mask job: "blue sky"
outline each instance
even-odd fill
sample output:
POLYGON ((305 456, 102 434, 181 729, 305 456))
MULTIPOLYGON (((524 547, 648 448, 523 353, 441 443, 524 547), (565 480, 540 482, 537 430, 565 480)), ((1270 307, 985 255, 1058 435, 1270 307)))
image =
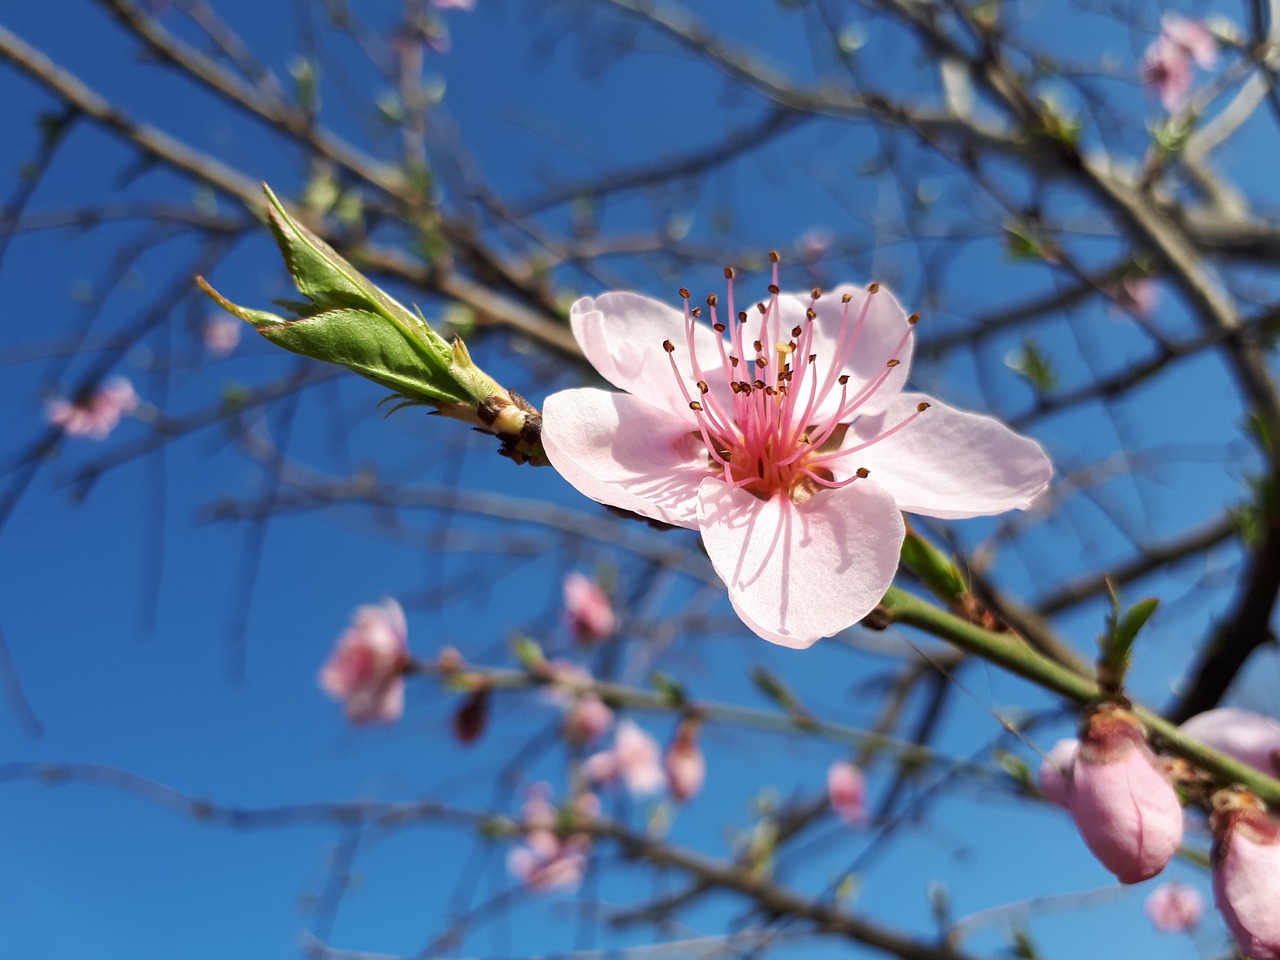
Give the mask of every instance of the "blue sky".
MULTIPOLYGON (((496 564, 490 555, 424 549, 442 518, 417 512, 399 527, 360 507, 310 511, 272 520, 256 562, 250 525, 206 521, 211 503, 264 496, 264 473, 216 427, 109 471, 79 503, 70 480, 80 467, 146 436, 146 426, 128 421, 105 445, 69 440, 40 472, 0 535, 0 626, 45 736, 32 740, 14 716, 0 721, 0 761, 83 762, 121 768, 217 803, 255 808, 314 800, 443 798, 463 806, 509 809, 522 784, 541 778, 564 785, 563 752, 528 750, 551 740, 556 715, 533 696, 500 699, 484 742, 464 749, 447 732, 454 701, 428 682, 412 684, 406 719, 393 729, 351 731, 315 685, 316 671, 356 606, 390 594, 407 605, 412 649, 424 658, 450 643, 478 662, 506 663, 509 634, 523 630, 553 649, 568 644, 558 614, 559 581, 568 569, 616 568, 632 620, 671 612, 696 589, 683 579, 650 583, 639 563, 596 541, 496 564), (229 642, 250 570, 256 569, 242 665, 229 642), (535 757, 513 782, 495 780, 513 756, 535 757)), ((347 833, 333 825, 254 830, 221 829, 107 788, 0 783, 0 954, 35 958, 292 956, 347 833)), ((534 4, 480 0, 476 12, 449 14, 453 50, 430 61, 462 141, 497 192, 521 200, 542 188, 707 141, 722 122, 749 120, 758 103, 687 57, 649 49, 624 59, 574 38, 569 16, 534 4)), ((858 905, 891 924, 929 930, 928 885, 947 884, 958 916, 1038 895, 1096 894, 1098 903, 1029 921, 1047 955, 1192 957, 1192 943, 1153 935, 1139 908, 1144 890, 1120 891, 1091 859, 1062 814, 969 784, 870 862, 858 905)), ((728 215, 734 246, 791 249, 805 230, 893 217, 892 171, 867 171, 873 149, 865 130, 825 122, 783 140, 679 198, 605 204, 604 228, 642 230, 674 219, 707 243, 728 215)), ((549 470, 519 469, 493 456, 490 442, 411 410, 383 419, 380 388, 348 377, 312 390, 259 425, 297 461, 334 474, 373 464, 381 477, 547 500, 602 518, 549 470)), ((295 152, 268 144, 260 129, 157 66, 135 62, 135 47, 96 6, 60 1, 5 10, 2 23, 144 118, 288 192, 300 183, 295 152)), ((42 401, 89 368, 90 360, 13 362, 19 348, 70 337, 84 320, 84 292, 105 289, 113 246, 137 235, 137 226, 111 226, 85 234, 51 230, 16 238, 0 271, 0 394, 6 457, 40 434, 42 401)), ((441 825, 361 838, 357 877, 330 932, 334 946, 411 955, 438 933, 456 896, 475 905, 507 887, 502 849, 441 825)), ((800 657, 736 629, 722 597, 710 609, 731 629, 675 637, 664 666, 700 697, 765 706, 746 675, 758 663, 786 677, 820 715, 865 726, 876 704, 857 689, 889 661, 829 642, 800 657)), ((673 824, 674 840, 722 856, 735 832, 750 830, 757 793, 815 795, 838 745, 709 727, 710 785, 673 824)), ((1215 360, 1203 358, 1123 404, 1110 424, 1093 411, 1050 420, 1036 432, 1063 466, 1113 450, 1115 422, 1150 446, 1220 444, 1237 422, 1231 388, 1215 360)), ((957 300, 925 306, 938 331, 1042 283, 1042 267, 1009 265, 997 239, 972 244, 939 274, 885 232, 884 241, 824 263, 833 280, 888 279, 908 302, 944 285, 957 300)), ((209 361, 191 330, 210 310, 201 301, 177 310, 169 340, 151 339, 119 360, 143 398, 177 414, 198 409, 233 385, 264 383, 296 362, 249 336, 230 360, 209 361), (155 370, 164 349, 174 360, 165 378, 155 370)), ((82 124, 38 188, 30 210, 57 210, 106 198, 190 197, 189 186, 154 170, 122 183, 132 156, 105 133, 82 124)), ((1076 503, 1001 564, 1005 584, 1033 597, 1061 573, 1129 552, 1124 540, 1076 503)), ((462 955, 498 956, 650 941, 646 928, 595 941, 573 898, 522 899, 509 918, 484 924, 462 955)), ((1114 499, 1157 531, 1215 515, 1249 464, 1205 465, 1190 453, 1179 470, 1142 490, 1120 484, 1114 499)), ((939 748, 975 756, 1001 737, 998 713, 1053 705, 1021 683, 977 666, 950 695, 939 748)), ((1134 687, 1154 704, 1164 701, 1213 611, 1172 576, 1143 587, 1172 601, 1137 658, 1134 687)), ((916 370, 915 381, 963 407, 987 405, 975 373, 993 374, 1006 414, 1028 405, 1030 394, 1002 364, 1017 339, 997 338, 974 359, 957 354, 916 370)), ((1038 328, 1068 384, 1139 354, 1140 337, 1094 302, 1083 344, 1057 319, 1038 328)), ((182 239, 144 254, 107 299, 90 337, 124 329, 197 253, 182 239)), ((705 17, 792 67, 807 43, 802 20, 762 4, 750 14, 728 1, 696 5, 705 17)), ((243 243, 209 275, 233 301, 260 306, 288 293, 285 274, 265 232, 243 243)), ((11 134, 0 141, 0 175, 9 184, 36 148, 35 116, 54 102, 6 67, 0 78, 11 134)), ((293 4, 234 1, 217 7, 281 71, 298 48, 293 4)), ((325 121, 363 143, 345 96, 374 82, 350 48, 326 40, 325 121)), ((787 878, 814 890, 855 863, 869 836, 824 825, 807 864, 787 878)), ((477 358, 536 402, 577 374, 511 364, 493 342, 477 348, 477 358)), ((609 861, 588 890, 610 905, 682 882, 609 861)), ((608 274, 657 296, 717 282, 715 262, 669 277, 618 259, 608 274)), ((1045 13, 1032 29, 1062 38, 1064 56, 1098 55, 1098 19, 1045 13)), ((741 917, 742 902, 717 896, 687 915, 693 932, 713 933, 741 917)), ((452 528, 484 540, 548 538, 539 528, 460 518, 452 528)), ((869 23, 868 62, 888 71, 908 48, 869 23)), ((1096 606, 1062 618, 1063 632, 1085 648, 1101 625, 1096 606)), ((1144 106, 1137 86, 1113 82, 1134 121, 1131 139, 1140 150, 1144 106)), ((964 210, 949 171, 930 160, 924 184, 964 210)), ((396 3, 368 3, 368 23, 383 32, 395 22, 396 3)), ((1146 42, 1118 34, 1102 46, 1127 59, 1146 42)), ((1274 710, 1274 686, 1248 685, 1252 706, 1274 710)), ((1185 330, 1188 322, 1166 291, 1162 323, 1185 330)), ((973 949, 998 949, 1007 923, 971 942, 973 949)), ((1224 941, 1215 920, 1199 945, 1212 954, 1224 941)), ((690 535, 637 533, 697 551, 690 535)), ((600 292, 599 279, 565 275, 581 292, 600 292)), ((963 525, 965 542, 978 542, 990 521, 963 525)), ((1046 747, 1070 724, 1064 722, 1032 737, 1046 747)), ((640 718, 665 741, 670 717, 640 718)), ((1174 865, 1176 877, 1206 886, 1192 870, 1174 865)))

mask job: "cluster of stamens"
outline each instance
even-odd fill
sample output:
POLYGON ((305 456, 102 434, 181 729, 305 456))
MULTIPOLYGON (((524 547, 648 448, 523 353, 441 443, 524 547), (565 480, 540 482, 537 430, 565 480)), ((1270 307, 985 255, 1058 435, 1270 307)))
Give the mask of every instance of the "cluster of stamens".
POLYGON ((702 307, 690 307, 690 292, 682 287, 687 349, 694 379, 690 386, 676 363, 677 346, 669 340, 662 343, 683 398, 695 415, 710 469, 729 483, 763 498, 785 491, 795 501, 806 499, 821 488, 840 488, 870 475, 866 468, 853 468, 848 458, 906 427, 930 406, 921 402, 914 413, 865 442, 839 449, 846 427, 900 364, 898 356, 912 335, 919 314, 908 316, 908 326, 878 375, 850 394, 850 376, 842 372, 846 358, 853 355, 879 284, 871 283, 860 310, 853 314, 851 294, 843 295, 843 318, 833 356, 820 358, 814 350, 815 305, 822 291, 813 289, 804 322, 785 331, 779 306, 778 255, 771 252, 772 274, 769 300, 755 304, 761 317, 759 338, 746 342, 749 312, 734 312, 734 270, 726 267, 728 324, 719 319, 717 295, 706 297, 710 325, 716 336, 718 356, 709 367, 695 348, 695 326, 702 321, 702 307), (718 375, 727 378, 730 394, 718 397, 707 379, 718 375), (818 414, 826 401, 838 388, 840 401, 835 412, 818 414))

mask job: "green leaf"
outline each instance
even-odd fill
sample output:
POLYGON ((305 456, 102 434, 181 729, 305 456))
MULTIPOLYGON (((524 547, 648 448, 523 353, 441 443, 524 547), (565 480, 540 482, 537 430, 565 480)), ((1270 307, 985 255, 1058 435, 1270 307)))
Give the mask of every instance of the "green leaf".
POLYGON ((1005 360, 1006 365, 1030 384, 1037 394, 1049 393, 1058 384, 1058 377, 1050 358, 1045 355, 1034 341, 1028 339, 1024 341, 1021 347, 1008 355, 1005 360))

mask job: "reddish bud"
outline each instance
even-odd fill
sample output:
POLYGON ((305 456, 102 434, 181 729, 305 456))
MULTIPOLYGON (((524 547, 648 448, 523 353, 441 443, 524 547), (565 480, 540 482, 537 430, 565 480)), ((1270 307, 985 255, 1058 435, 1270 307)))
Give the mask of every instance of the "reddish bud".
POLYGON ((864 823, 868 817, 865 805, 865 779, 860 769, 853 764, 845 761, 837 761, 831 765, 828 771, 827 785, 829 800, 833 809, 839 818, 847 824, 854 825, 864 823))
POLYGON ((1096 858, 1123 883, 1137 883, 1160 873, 1182 843, 1183 823, 1181 804, 1174 788, 1157 766, 1156 758, 1147 746, 1142 724, 1128 711, 1115 704, 1104 704, 1086 720, 1069 783, 1066 802, 1084 841, 1096 858))
POLYGON ((453 728, 456 737, 461 744, 470 744, 479 738, 486 728, 489 714, 490 691, 488 687, 482 687, 469 694, 455 713, 453 719, 453 728))
POLYGON ((1156 929, 1162 932, 1189 932, 1197 926, 1203 912, 1203 899, 1197 889, 1186 884, 1166 883, 1157 888, 1146 900, 1144 908, 1156 929))
POLYGON ((686 718, 679 724, 674 738, 665 755, 663 764, 671 797, 678 802, 684 802, 697 794, 704 784, 706 773, 705 758, 697 742, 698 721, 686 718))
POLYGON ((574 572, 567 575, 563 584, 565 610, 571 630, 579 643, 587 644, 607 639, 616 631, 617 625, 616 617, 610 600, 598 583, 580 573, 574 572))

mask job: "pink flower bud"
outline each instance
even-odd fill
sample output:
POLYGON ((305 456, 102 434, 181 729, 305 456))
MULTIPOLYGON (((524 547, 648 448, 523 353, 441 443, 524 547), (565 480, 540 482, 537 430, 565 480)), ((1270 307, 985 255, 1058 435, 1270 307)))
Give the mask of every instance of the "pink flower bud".
POLYGON ((387 599, 382 604, 363 606, 357 609, 352 625, 340 638, 330 658, 321 671, 319 679, 321 687, 334 698, 345 702, 347 718, 356 723, 378 721, 393 722, 402 715, 404 704, 404 671, 409 663, 406 622, 400 605, 394 599, 387 599))
POLYGON ((582 745, 590 743, 600 738, 612 727, 614 720, 613 710, 594 694, 583 694, 573 700, 565 713, 563 732, 565 737, 572 743, 582 745))
POLYGON ((1256 796, 1242 789, 1231 789, 1214 794, 1212 821, 1214 837, 1213 860, 1213 884, 1216 904, 1243 954, 1252 960, 1277 960, 1280 956, 1280 824, 1268 816, 1262 803, 1256 796))
POLYGON ((579 643, 588 644, 606 639, 614 633, 617 627, 616 617, 610 601, 598 582, 574 571, 566 576, 563 586, 565 610, 571 630, 579 643))
POLYGON ((214 357, 224 357, 234 352, 240 341, 244 321, 234 317, 212 317, 201 326, 201 338, 207 352, 214 357))
POLYGON ((1147 746, 1143 726, 1131 713, 1115 704, 1104 704, 1087 719, 1068 785, 1067 804, 1085 843, 1098 860, 1123 883, 1137 883, 1159 874, 1180 846, 1183 830, 1182 808, 1176 790, 1156 765, 1156 759, 1147 746))
POLYGON ((1188 932, 1196 927, 1203 913, 1203 899, 1198 890, 1187 884, 1167 883, 1160 886, 1148 896, 1144 908, 1156 929, 1162 932, 1188 932))
POLYGON ((697 742, 698 723, 694 720, 686 719, 680 723, 673 740, 664 758, 664 767, 669 793, 676 802, 684 802, 697 794, 704 784, 706 772, 705 758, 697 742))
POLYGON ((476 741, 483 733, 486 728, 489 714, 490 690, 486 685, 471 692, 458 708, 453 717, 453 727, 455 736, 459 742, 465 745, 476 741))
POLYGON ((854 825, 864 823, 868 817, 865 805, 865 779, 860 769, 853 764, 846 761, 837 761, 831 765, 828 771, 827 783, 829 800, 833 809, 839 818, 847 824, 854 825))
POLYGON ((1075 738, 1058 740, 1044 757, 1040 767, 1038 777, 1040 790, 1046 799, 1055 804, 1064 808, 1068 806, 1068 781, 1080 742, 1075 738))
POLYGON ((1182 732, 1206 745, 1244 762, 1270 776, 1280 776, 1280 721, 1237 708, 1217 708, 1194 716, 1180 726, 1182 732))

